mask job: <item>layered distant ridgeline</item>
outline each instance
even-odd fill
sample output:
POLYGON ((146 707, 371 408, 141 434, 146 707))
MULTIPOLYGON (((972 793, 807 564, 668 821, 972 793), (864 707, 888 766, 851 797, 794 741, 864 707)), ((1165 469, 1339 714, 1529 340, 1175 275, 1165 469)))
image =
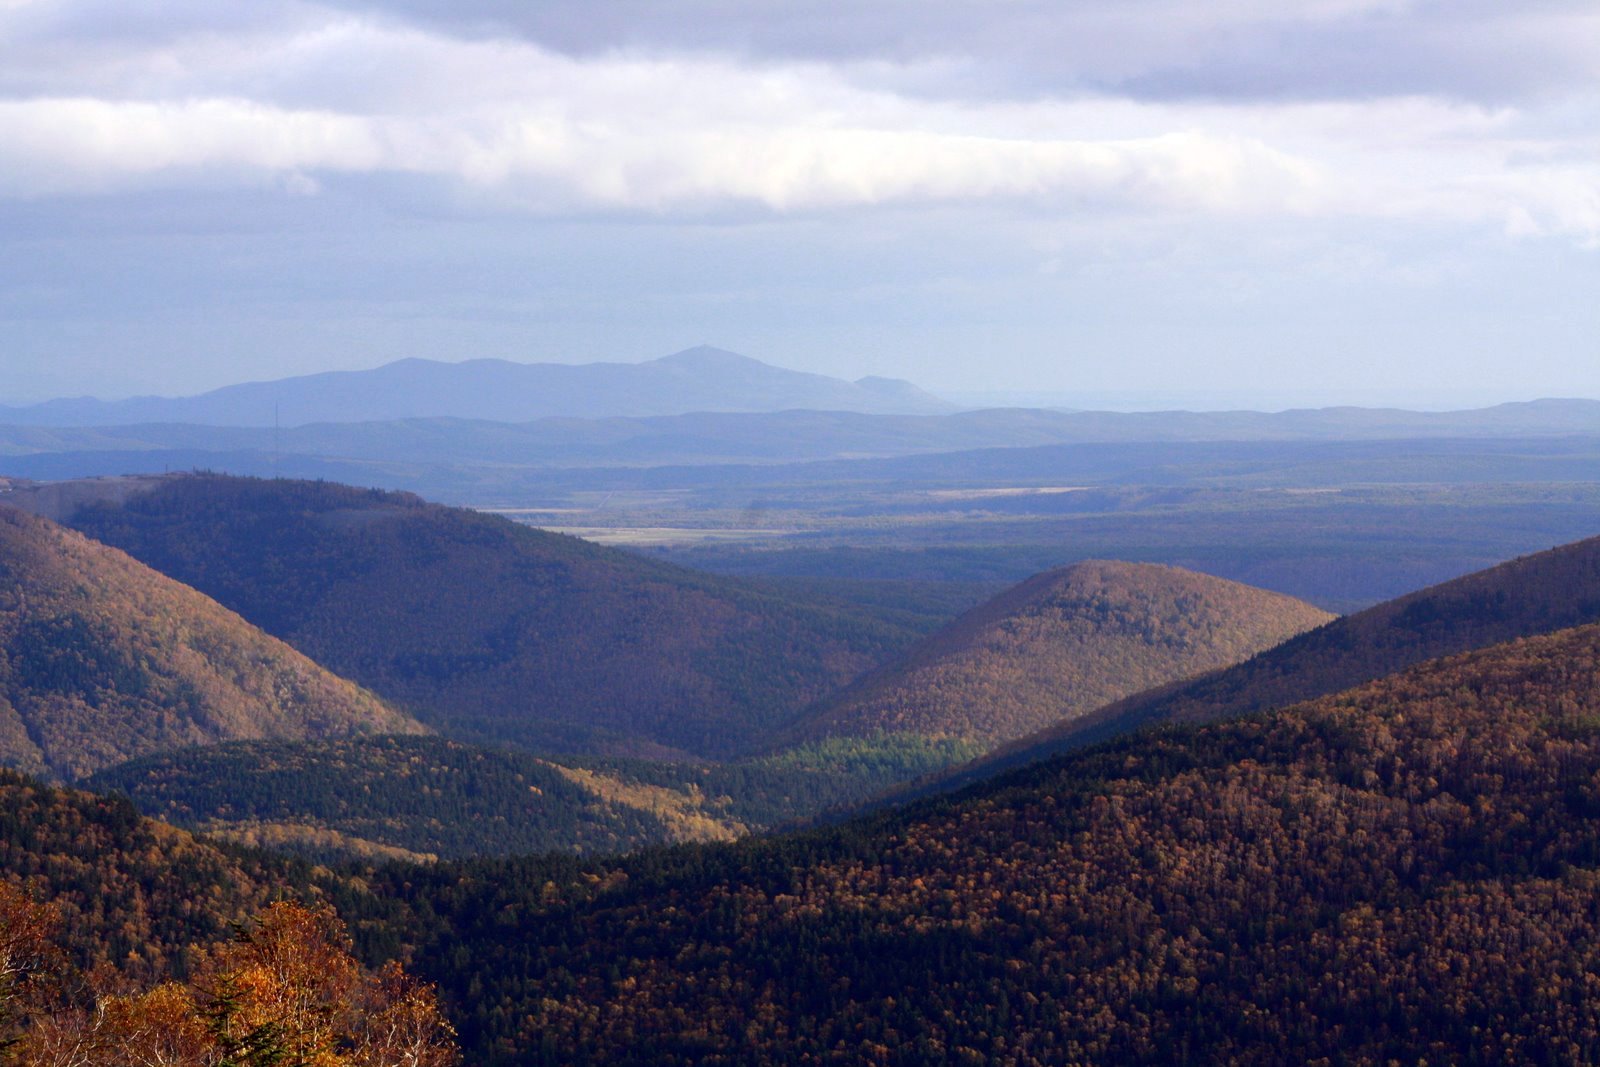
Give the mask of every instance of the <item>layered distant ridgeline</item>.
POLYGON ((1166 565, 1089 561, 1039 574, 974 609, 919 644, 901 661, 861 680, 796 727, 796 736, 867 736, 893 732, 976 741, 988 747, 1089 712, 1134 692, 1237 662, 1334 617, 1298 599, 1166 565))
MULTIPOLYGON (((538 418, 502 408, 522 401, 486 385, 483 392, 431 408, 421 399, 407 417, 381 392, 314 410, 319 422, 296 416, 274 428, 272 400, 254 399, 231 424, 181 410, 201 399, 120 402, 66 401, 29 409, 0 409, 0 471, 41 478, 67 477, 51 470, 101 461, 94 474, 208 465, 206 459, 262 467, 380 470, 389 478, 418 477, 431 468, 471 469, 480 480, 492 469, 764 464, 875 458, 861 469, 881 482, 924 477, 937 467, 908 457, 955 453, 947 462, 994 477, 1055 477, 1078 483, 1158 470, 1164 483, 1197 472, 1247 477, 1264 469, 1298 471, 1311 483, 1341 469, 1372 480, 1491 480, 1513 472, 1518 480, 1560 480, 1594 452, 1600 400, 1549 400, 1454 412, 1412 412, 1346 408, 1279 412, 1073 412, 1014 408, 927 414, 879 414, 853 403, 798 391, 779 391, 778 410, 730 410, 709 396, 682 415, 602 416, 557 408, 538 418), (41 424, 52 409, 82 425, 41 424), (454 414, 421 415, 442 408, 454 414)), ((417 364, 433 373, 469 376, 476 365, 417 364)), ((280 382, 238 388, 270 391, 280 382)), ((280 418, 300 409, 279 404, 280 418)))
POLYGON ((249 738, 306 739, 364 733, 420 733, 420 725, 353 684, 335 676, 206 597, 116 551, 38 517, 0 505, 0 764, 44 775, 73 778, 131 757, 186 746, 249 738))
POLYGON ((1600 999, 1590 995, 1600 950, 1600 624, 1430 663, 1391 679, 1266 716, 1129 738, 991 783, 958 797, 822 832, 636 858, 562 877, 530 861, 406 873, 404 892, 432 930, 415 959, 447 988, 472 1062, 635 1065, 827 1062, 841 1048, 853 1063, 1202 1063, 1592 1062, 1600 1057, 1600 999))
POLYGON ((200 476, 166 478, 123 502, 84 506, 68 518, 78 528, 201 590, 336 671, 358 681, 453 737, 561 750, 643 755, 682 753, 721 757, 752 746, 795 712, 905 648, 920 634, 904 627, 702 574, 470 511, 427 504, 415 497, 326 484, 200 476))
POLYGON ((1524 557, 1392 600, 1336 621, 1225 670, 1189 682, 1135 696, 1077 720, 1061 723, 995 754, 950 783, 966 781, 1152 723, 1211 720, 1267 709, 1331 693, 1386 675, 1431 658, 1600 620, 1600 537, 1596 537, 1524 557))
POLYGON ((0 408, 0 423, 62 427, 171 423, 248 427, 443 417, 519 422, 548 417, 654 416, 696 412, 759 412, 801 408, 852 412, 927 413, 950 411, 952 406, 902 380, 868 377, 853 382, 812 373, 787 370, 717 348, 702 346, 643 363, 521 363, 489 358, 453 363, 408 358, 370 370, 329 372, 274 381, 233 385, 198 396, 181 398, 144 397, 110 402, 85 398, 56 400, 28 407, 0 408))

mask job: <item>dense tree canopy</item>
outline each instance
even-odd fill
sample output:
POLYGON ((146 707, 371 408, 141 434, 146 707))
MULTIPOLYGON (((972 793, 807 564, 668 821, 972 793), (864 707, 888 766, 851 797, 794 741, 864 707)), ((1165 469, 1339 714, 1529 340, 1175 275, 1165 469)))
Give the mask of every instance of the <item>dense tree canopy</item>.
MULTIPOLYGON (((332 910, 285 902, 271 905, 251 923, 241 926, 235 941, 209 949, 193 981, 165 982, 147 988, 97 992, 56 975, 55 989, 16 994, 11 983, 0 982, 0 1018, 10 1018, 14 1035, 0 1051, 0 1061, 27 1067, 448 1067, 458 1062, 452 1030, 441 1014, 431 988, 410 978, 397 963, 369 973, 354 957, 341 925, 332 910)), ((0 935, 0 953, 15 943, 29 941, 22 953, 42 951, 49 943, 28 927, 16 932, 9 924, 22 908, 25 922, 49 913, 43 906, 17 900, 15 891, 0 885, 0 935)))
POLYGON ((418 964, 441 983, 473 1055, 484 1063, 728 1064, 869 1063, 1192 1063, 1587 1062, 1600 1054, 1600 807, 1600 624, 1425 665, 1398 677, 1269 715, 1124 739, 940 801, 824 832, 643 856, 572 872, 518 863, 442 869, 392 888, 438 924, 422 944, 418 964))

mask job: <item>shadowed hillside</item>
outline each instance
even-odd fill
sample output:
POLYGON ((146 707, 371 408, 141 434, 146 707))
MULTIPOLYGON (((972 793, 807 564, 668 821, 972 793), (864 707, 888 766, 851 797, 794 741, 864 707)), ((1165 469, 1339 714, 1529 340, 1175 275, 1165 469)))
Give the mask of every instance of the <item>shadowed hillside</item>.
POLYGON ((166 479, 124 502, 86 506, 69 519, 76 527, 207 593, 326 665, 399 703, 448 735, 572 751, 721 756, 754 744, 775 724, 911 643, 916 632, 604 548, 466 510, 427 504, 414 497, 319 483, 188 476, 166 479))
POLYGON ((337 677, 204 596, 116 551, 45 520, 0 506, 0 763, 33 773, 72 778, 142 754, 245 737, 303 739, 362 733, 420 732, 422 727, 351 683, 337 677))
POLYGON ((802 736, 900 733, 960 738, 992 745, 1083 714, 1128 694, 1238 661, 1333 618, 1303 601, 1217 578, 1163 565, 1089 561, 1040 574, 993 598, 918 644, 904 659, 861 680, 795 729, 802 736))
POLYGON ((841 1048, 851 1062, 1036 1064, 1593 1062, 1600 1053, 1600 1001, 1590 995, 1600 949, 1600 624, 1425 664, 1400 676, 1265 716, 1132 737, 991 782, 962 795, 823 832, 640 857, 543 884, 538 867, 516 863, 436 870, 406 890, 439 917, 418 963, 449 989, 474 1063, 751 1064, 826 1062, 841 1048))
POLYGON ((1187 683, 1133 696, 1075 721, 1060 724, 999 751, 951 781, 953 785, 1155 722, 1202 721, 1248 713, 1326 694, 1384 676, 1430 658, 1600 620, 1600 538, 1593 538, 1524 557, 1392 600, 1338 620, 1230 668, 1187 683))
POLYGON ((549 758, 512 750, 494 750, 428 737, 378 737, 309 743, 243 742, 147 757, 105 770, 84 781, 84 788, 127 793, 144 812, 183 826, 319 859, 468 857, 554 851, 605 855, 663 843, 727 840, 869 797, 900 781, 973 755, 971 746, 904 739, 897 744, 837 739, 757 759, 725 763, 672 763, 580 757, 549 758))

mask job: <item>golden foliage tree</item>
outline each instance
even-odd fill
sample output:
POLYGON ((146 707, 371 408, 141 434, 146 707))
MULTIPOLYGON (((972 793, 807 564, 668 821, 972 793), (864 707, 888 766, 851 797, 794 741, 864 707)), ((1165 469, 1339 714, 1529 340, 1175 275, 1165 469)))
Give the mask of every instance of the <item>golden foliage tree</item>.
MULTIPOLYGON (((348 938, 332 909, 282 902, 271 906, 232 943, 213 951, 193 984, 166 983, 141 993, 99 996, 88 1005, 29 1011, 11 1062, 28 1067, 449 1067, 457 1061, 453 1031, 440 1012, 431 988, 411 978, 395 962, 371 974, 352 956, 348 938)), ((0 908, 36 921, 39 911, 0 894, 0 908)), ((6 944, 23 936, 20 925, 16 934, 0 933, 6 944)))

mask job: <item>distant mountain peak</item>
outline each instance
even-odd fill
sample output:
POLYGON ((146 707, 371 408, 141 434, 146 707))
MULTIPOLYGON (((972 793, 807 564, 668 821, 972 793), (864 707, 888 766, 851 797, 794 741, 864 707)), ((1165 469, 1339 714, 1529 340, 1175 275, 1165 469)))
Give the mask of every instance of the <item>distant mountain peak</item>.
POLYGON ((101 426, 164 423, 248 427, 382 421, 424 417, 449 417, 519 423, 547 417, 595 418, 665 416, 702 412, 753 413, 801 409, 877 414, 926 414, 951 412, 955 407, 906 383, 887 388, 877 379, 860 382, 779 367, 711 345, 701 345, 643 363, 601 362, 582 364, 516 362, 486 357, 449 363, 410 356, 370 370, 328 372, 228 386, 197 396, 174 398, 144 397, 121 401, 57 400, 27 407, 0 409, 0 423, 46 426, 101 426))
POLYGON ((648 362, 668 364, 711 366, 730 365, 772 367, 772 365, 742 354, 703 343, 648 362))

